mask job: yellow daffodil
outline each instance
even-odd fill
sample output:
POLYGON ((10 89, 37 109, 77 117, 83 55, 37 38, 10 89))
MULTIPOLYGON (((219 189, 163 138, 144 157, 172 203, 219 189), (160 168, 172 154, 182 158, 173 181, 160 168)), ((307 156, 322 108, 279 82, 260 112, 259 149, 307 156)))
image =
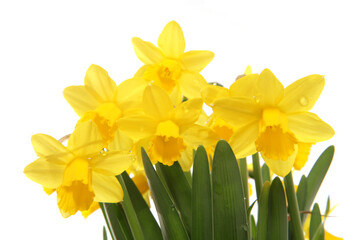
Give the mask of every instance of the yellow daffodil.
POLYGON ((260 152, 263 158, 271 170, 279 176, 284 176, 288 174, 294 165, 296 156, 300 154, 299 162, 304 160, 303 156, 309 151, 309 145, 303 147, 300 143, 311 144, 329 139, 334 135, 334 130, 327 124, 320 119, 316 114, 308 112, 313 106, 323 90, 324 84, 324 77, 319 75, 311 75, 301 79, 288 86, 285 90, 282 85, 269 69, 265 69, 260 75, 254 74, 240 78, 232 88, 236 97, 224 98, 215 101, 213 109, 216 115, 238 128, 231 138, 230 143, 239 158, 255 153, 256 151, 260 152))
POLYGON ((125 155, 121 152, 115 151, 102 153, 103 144, 102 137, 97 127, 92 121, 82 123, 78 124, 74 131, 69 138, 67 148, 58 141, 50 136, 43 134, 37 134, 32 137, 32 143, 35 151, 39 158, 25 168, 24 172, 28 178, 42 185, 46 189, 56 189, 58 206, 62 215, 66 217, 74 214, 78 211, 88 211, 94 201, 101 202, 120 202, 123 198, 123 193, 120 185, 115 176, 119 174, 128 168, 132 162, 133 158, 130 154, 125 155))
POLYGON ((146 148, 153 163, 158 161, 166 165, 171 165, 176 161, 180 159, 180 163, 185 171, 189 170, 192 163, 192 149, 201 144, 205 145, 212 144, 216 140, 213 135, 212 131, 208 128, 195 124, 199 117, 202 111, 202 101, 198 98, 190 99, 174 108, 170 98, 166 92, 161 88, 155 85, 151 85, 145 89, 143 97, 143 103, 144 115, 135 116, 119 119, 119 127, 136 141, 142 141, 142 146, 146 148))
MULTIPOLYGON (((251 74, 251 68, 249 65, 246 69, 244 74, 238 76, 235 83, 228 89, 227 88, 215 85, 209 85, 205 87, 201 90, 201 95, 203 100, 208 106, 213 107, 215 101, 222 98, 231 97, 235 97, 239 95, 238 89, 243 90, 242 94, 247 94, 250 88, 244 88, 243 80, 239 80, 243 77, 251 74)), ((214 113, 209 117, 206 125, 212 129, 218 136, 218 140, 223 139, 229 142, 232 136, 236 129, 236 126, 229 123, 225 121, 214 113)), ((207 151, 211 156, 216 146, 211 146, 213 147, 207 149, 207 151)))
POLYGON ((196 98, 200 97, 200 90, 207 84, 204 78, 198 73, 213 59, 214 55, 211 51, 191 51, 185 52, 185 39, 181 28, 175 21, 171 21, 164 28, 158 39, 158 48, 149 42, 144 41, 136 37, 132 39, 133 46, 137 56, 145 65, 135 75, 133 80, 140 86, 145 86, 149 83, 157 85, 166 91, 171 97, 172 101, 176 104, 182 99, 182 95, 188 98, 196 98))
MULTIPOLYGON (((117 125, 117 120, 135 111, 137 106, 136 95, 140 89, 135 86, 133 82, 128 80, 123 82, 118 86, 116 84, 109 76, 107 72, 102 68, 96 65, 91 65, 86 73, 84 86, 71 86, 66 88, 63 93, 65 98, 73 108, 77 114, 81 117, 80 122, 91 120, 98 126, 104 141, 105 147, 114 139, 114 135, 118 128, 117 125)), ((129 141, 127 136, 123 134, 122 137, 125 142, 129 141)))

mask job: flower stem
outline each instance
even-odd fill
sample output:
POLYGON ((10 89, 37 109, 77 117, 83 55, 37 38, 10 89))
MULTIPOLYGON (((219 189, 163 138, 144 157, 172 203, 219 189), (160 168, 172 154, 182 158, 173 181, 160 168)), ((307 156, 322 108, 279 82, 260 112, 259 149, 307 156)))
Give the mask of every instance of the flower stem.
POLYGON ((288 207, 290 215, 291 220, 290 220, 292 225, 295 237, 295 239, 300 240, 304 240, 304 235, 300 218, 300 214, 297 200, 295 192, 294 184, 293 179, 292 172, 290 172, 286 177, 285 175, 284 181, 288 203, 288 207))
POLYGON ((260 197, 260 195, 263 184, 262 176, 261 171, 259 159, 259 155, 260 154, 256 153, 252 155, 253 168, 253 172, 255 181, 256 189, 257 198, 259 199, 260 197))

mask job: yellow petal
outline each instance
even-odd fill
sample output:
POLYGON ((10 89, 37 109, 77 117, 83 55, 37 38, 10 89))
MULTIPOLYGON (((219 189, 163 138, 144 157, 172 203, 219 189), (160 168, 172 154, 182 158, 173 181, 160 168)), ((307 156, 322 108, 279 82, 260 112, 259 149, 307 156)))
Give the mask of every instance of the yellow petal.
POLYGON ((245 75, 249 75, 252 74, 252 69, 250 65, 248 65, 245 70, 244 73, 245 75))
POLYGON ((85 86, 91 93, 93 95, 101 102, 108 102, 113 100, 116 89, 116 83, 109 77, 108 73, 104 69, 99 66, 93 64, 89 68, 86 73, 85 80, 85 86))
POLYGON ((330 233, 326 231, 325 232, 325 240, 343 240, 343 238, 335 236, 330 233))
POLYGON ((207 83, 205 79, 198 73, 189 71, 183 71, 178 80, 178 83, 180 87, 180 89, 184 96, 188 98, 200 98, 201 96, 201 92, 202 88, 206 87, 207 83))
POLYGON ((183 136, 183 137, 185 141, 189 146, 193 146, 195 148, 200 145, 209 146, 214 145, 218 139, 216 133, 209 128, 207 127, 194 124, 190 124, 190 125, 182 127, 180 127, 180 135, 183 136))
POLYGON ((249 123, 260 119, 260 110, 254 100, 250 98, 221 98, 223 99, 216 100, 214 104, 213 110, 216 116, 219 117, 227 122, 232 125, 240 127, 249 124, 249 123))
POLYGON ((279 176, 284 177, 290 172, 294 164, 297 152, 297 146, 296 144, 294 153, 286 160, 285 161, 283 160, 272 159, 268 158, 262 154, 261 155, 265 162, 271 170, 272 171, 279 176))
POLYGON ((148 64, 146 65, 145 65, 139 68, 137 72, 134 74, 133 78, 143 78, 144 80, 144 75, 146 72, 148 67, 153 65, 155 64, 148 64))
POLYGON ((255 88, 257 84, 258 78, 259 80, 259 75, 257 74, 251 74, 240 78, 237 80, 230 86, 229 90, 230 96, 235 97, 253 97, 255 92, 255 88))
POLYGON ((124 132, 131 138, 135 141, 148 137, 154 134, 156 131, 157 122, 153 119, 149 117, 145 116, 130 116, 118 120, 118 128, 124 132))
POLYGON ((181 167, 184 172, 190 171, 193 164, 193 150, 196 148, 188 147, 187 146, 186 150, 181 153, 181 157, 180 157, 179 161, 178 161, 181 167))
POLYGON ((219 86, 213 85, 209 85, 202 88, 201 93, 202 98, 205 103, 210 106, 213 106, 214 104, 215 100, 226 97, 229 97, 229 91, 227 88, 219 86))
POLYGON ((182 53, 183 55, 185 48, 185 41, 184 36, 182 30, 176 21, 170 21, 165 27, 160 35, 158 39, 158 43, 159 49, 163 52, 166 57, 173 58, 179 58, 182 53))
POLYGON ((330 126, 319 118, 316 114, 308 112, 304 112, 306 113, 301 113, 292 115, 288 115, 288 121, 289 129, 295 136, 299 142, 310 142, 314 143, 327 140, 331 138, 335 133, 331 126, 330 126))
POLYGON ((48 159, 55 158, 59 161, 65 163, 73 156, 64 145, 52 137, 44 134, 37 134, 32 136, 31 141, 34 149, 36 153, 39 157, 45 157, 48 159))
POLYGON ((67 148, 77 156, 87 156, 100 153, 104 145, 102 137, 100 132, 95 124, 91 121, 84 122, 78 122, 74 131, 71 135, 69 139, 67 148))
POLYGON ((284 88, 282 84, 269 69, 264 69, 260 75, 257 84, 255 95, 256 100, 262 105, 265 106, 274 106, 283 98, 284 94, 284 88))
POLYGON ((231 146, 237 158, 242 158, 250 155, 255 153, 256 151, 255 143, 254 143, 257 137, 259 132, 259 128, 258 123, 257 121, 253 121, 237 129, 233 134, 229 141, 229 143, 231 146))
POLYGON ((294 164, 294 168, 297 170, 301 170, 304 166, 306 163, 308 159, 309 153, 310 155, 310 151, 312 144, 310 143, 298 143, 298 151, 294 164))
POLYGON ((194 51, 190 51, 186 52, 181 56, 180 61, 182 64, 185 70, 196 71, 194 72, 199 72, 204 68, 211 62, 214 57, 214 53, 210 51, 205 51, 198 50, 194 51))
POLYGON ((117 130, 115 133, 113 141, 109 143, 108 148, 109 150, 114 151, 129 151, 131 150, 133 146, 133 142, 131 138, 121 130, 117 130))
POLYGON ((74 110, 80 117, 84 115, 84 113, 88 112, 89 111, 94 110, 101 104, 98 99, 89 92, 85 87, 86 86, 72 86, 65 88, 63 92, 64 97, 74 110))
POLYGON ((120 174, 130 167, 130 166, 134 160, 134 156, 133 155, 128 153, 124 154, 123 152, 117 151, 110 151, 110 152, 96 158, 91 159, 89 163, 90 164, 93 171, 99 173, 104 174, 102 175, 112 176, 120 174))
POLYGON ((324 87, 325 83, 324 76, 318 75, 311 75, 304 78, 298 80, 293 83, 285 88, 284 98, 280 101, 279 106, 283 112, 298 112, 309 111, 313 106, 319 97, 324 87))
POLYGON ((92 186, 95 194, 94 201, 101 202, 106 202, 115 203, 119 202, 123 200, 123 191, 117 179, 113 176, 105 176, 96 172, 93 172, 92 181, 92 186))
POLYGON ((127 79, 129 80, 124 81, 118 85, 116 92, 116 102, 120 105, 125 102, 127 103, 127 104, 132 102, 130 101, 134 101, 141 99, 144 90, 147 85, 147 81, 143 78, 142 78, 136 77, 138 78, 127 79))
POLYGON ((139 59, 145 64, 152 64, 161 62, 163 58, 162 54, 156 46, 149 42, 144 41, 139 38, 135 37, 133 38, 132 39, 132 43, 136 54, 139 59))
POLYGON ((24 170, 24 174, 31 180, 40 184, 44 187, 47 188, 57 188, 61 183, 63 178, 63 174, 65 169, 65 165, 57 164, 52 163, 47 161, 43 158, 39 158, 30 164, 26 166, 24 170))
POLYGON ((202 107, 203 103, 201 99, 199 98, 194 98, 196 99, 191 99, 184 102, 175 108, 172 118, 173 118, 175 123, 180 126, 186 124, 195 123, 198 119, 202 111, 202 107))
POLYGON ((144 92, 143 99, 143 105, 145 113, 157 120, 165 120, 169 119, 171 111, 173 110, 173 105, 169 96, 165 91, 158 86, 154 85, 151 85, 146 88, 144 92))

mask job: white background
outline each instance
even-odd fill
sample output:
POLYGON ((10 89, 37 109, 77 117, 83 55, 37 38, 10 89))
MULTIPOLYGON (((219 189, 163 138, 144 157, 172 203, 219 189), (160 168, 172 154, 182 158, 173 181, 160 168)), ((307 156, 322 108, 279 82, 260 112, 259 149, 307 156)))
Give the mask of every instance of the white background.
MULTIPOLYGON (((1 222, 0 239, 101 239, 104 222, 100 210, 85 220, 78 214, 67 219, 62 218, 57 208, 55 195, 49 197, 42 191, 42 187, 26 178, 22 172, 25 166, 37 158, 29 140, 34 133, 46 133, 58 139, 72 131, 78 118, 62 96, 63 88, 72 85, 82 85, 87 68, 94 63, 104 67, 117 83, 130 78, 142 64, 135 56, 130 39, 135 36, 156 43, 159 34, 168 21, 175 20, 182 26, 186 41, 186 50, 212 50, 216 58, 201 72, 208 82, 217 81, 228 87, 237 75, 241 74, 247 65, 251 65, 255 73, 269 67, 285 86, 302 77, 315 73, 325 75, 326 83, 324 91, 312 111, 316 113, 336 130, 335 137, 328 141, 314 145, 308 164, 302 173, 307 173, 319 154, 332 143, 336 146, 335 158, 317 199, 324 210, 327 196, 331 195, 332 203, 338 206, 326 223, 326 228, 331 232, 346 239, 356 239, 359 214, 358 207, 359 143, 359 75, 360 61, 359 14, 355 2, 345 1, 300 1, 296 3, 273 1, 245 3, 236 3, 229 1, 87 1, 5 1, 0 1, 0 84, 1 112, 0 137, 1 145, 0 168, 0 214, 1 222)), ((295 173, 297 180, 301 174, 295 173)))

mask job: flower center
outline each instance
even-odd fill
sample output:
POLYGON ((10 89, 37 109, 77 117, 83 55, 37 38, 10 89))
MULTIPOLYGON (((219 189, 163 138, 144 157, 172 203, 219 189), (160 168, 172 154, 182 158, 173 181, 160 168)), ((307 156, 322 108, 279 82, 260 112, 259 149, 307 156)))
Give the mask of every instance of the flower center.
POLYGON ((86 112, 84 115, 81 119, 81 121, 85 121, 92 120, 98 127, 104 141, 107 144, 112 141, 114 137, 114 133, 115 133, 118 127, 116 121, 120 118, 122 117, 122 112, 120 108, 114 103, 110 102, 102 104, 96 109, 97 110, 86 112))
POLYGON ((154 138, 152 139, 151 144, 149 151, 150 157, 153 161, 158 161, 166 165, 171 165, 181 157, 181 153, 187 148, 183 141, 182 137, 179 136, 179 128, 173 121, 168 120, 162 122, 158 124, 156 134, 154 138))
POLYGON ((181 73, 181 66, 177 61, 173 60, 165 59, 164 61, 159 64, 150 65, 146 70, 144 74, 145 78, 151 80, 149 81, 153 83, 160 86, 170 94, 176 85, 176 80, 180 77, 181 73))
POLYGON ((281 160, 286 161, 295 151, 295 145, 297 144, 297 140, 293 134, 288 130, 288 124, 286 115, 279 110, 275 108, 268 108, 263 110, 262 117, 260 124, 260 134, 255 142, 257 150, 262 153, 266 157, 275 160, 281 160))
POLYGON ((91 184, 92 174, 89 168, 89 164, 87 160, 82 158, 78 158, 73 160, 66 166, 62 183, 57 189, 57 196, 58 206, 63 216, 66 217, 73 215, 78 211, 84 211, 89 209, 93 201, 94 195, 95 197, 91 184))

